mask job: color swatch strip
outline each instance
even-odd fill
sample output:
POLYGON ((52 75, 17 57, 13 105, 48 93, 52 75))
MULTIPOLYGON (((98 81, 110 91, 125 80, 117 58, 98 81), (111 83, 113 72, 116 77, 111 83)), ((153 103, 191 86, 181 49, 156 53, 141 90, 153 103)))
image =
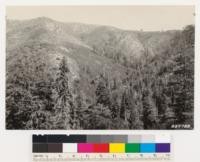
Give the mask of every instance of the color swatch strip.
POLYGON ((170 143, 170 136, 168 135, 126 135, 62 135, 52 134, 50 135, 33 135, 32 140, 33 143, 170 143))
POLYGON ((64 135, 43 135, 45 136, 37 135, 33 135, 33 153, 169 153, 170 151, 170 139, 167 138, 169 137, 162 137, 156 138, 160 140, 159 141, 154 138, 151 137, 153 136, 144 135, 147 137, 141 136, 136 135, 134 139, 134 135, 129 136, 121 135, 68 135, 70 136, 64 135))

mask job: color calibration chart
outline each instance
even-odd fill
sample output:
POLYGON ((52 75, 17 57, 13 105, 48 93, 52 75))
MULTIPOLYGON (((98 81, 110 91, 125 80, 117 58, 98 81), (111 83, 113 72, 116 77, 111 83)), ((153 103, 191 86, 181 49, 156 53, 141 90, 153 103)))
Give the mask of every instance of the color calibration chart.
POLYGON ((33 135, 32 140, 32 146, 33 162, 65 162, 70 161, 74 162, 81 161, 90 161, 94 162, 97 161, 107 161, 105 162, 114 161, 127 161, 125 162, 137 161, 141 162, 146 161, 171 161, 171 149, 172 151, 171 136, 169 135, 122 135, 64 135, 60 135, 53 134, 49 135, 33 135))

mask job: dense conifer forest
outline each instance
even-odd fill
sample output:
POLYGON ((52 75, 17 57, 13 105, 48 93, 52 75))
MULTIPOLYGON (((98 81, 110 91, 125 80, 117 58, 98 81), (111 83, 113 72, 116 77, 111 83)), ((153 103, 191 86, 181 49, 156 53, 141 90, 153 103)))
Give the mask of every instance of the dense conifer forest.
POLYGON ((123 31, 117 29, 108 30, 109 27, 100 27, 92 26, 87 28, 87 32, 73 33, 73 38, 68 39, 71 35, 65 33, 69 28, 52 20, 46 20, 46 18, 42 18, 35 20, 31 20, 23 22, 13 21, 7 21, 6 87, 6 128, 11 129, 127 129, 193 129, 194 95, 194 34, 195 30, 194 25, 188 25, 182 30, 161 32, 123 31), (56 24, 56 32, 49 28, 42 26, 45 20, 45 24, 56 24), (118 41, 122 41, 126 36, 126 45, 120 46, 118 41), (118 30, 122 33, 117 36, 118 30), (38 22, 37 27, 33 25, 38 22), (77 42, 74 37, 78 38, 77 42))

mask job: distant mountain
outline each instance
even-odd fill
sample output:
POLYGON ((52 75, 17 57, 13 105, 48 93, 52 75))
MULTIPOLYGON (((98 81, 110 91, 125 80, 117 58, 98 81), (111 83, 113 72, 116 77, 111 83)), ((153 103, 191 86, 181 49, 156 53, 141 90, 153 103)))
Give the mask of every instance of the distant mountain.
POLYGON ((78 23, 66 23, 60 22, 44 17, 40 17, 35 19, 21 21, 13 20, 7 20, 7 40, 10 48, 17 46, 26 42, 34 41, 39 41, 51 43, 56 44, 70 44, 73 46, 81 46, 86 48, 93 49, 100 55, 108 55, 111 53, 119 53, 124 55, 128 57, 140 57, 144 52, 146 47, 148 47, 151 55, 157 54, 158 47, 163 46, 167 46, 170 39, 173 35, 173 31, 161 32, 149 32, 129 31, 107 26, 90 25, 78 23))
MULTIPOLYGON (((14 48, 16 43, 17 46, 26 42, 37 41, 46 42, 56 44, 62 44, 67 43, 79 46, 89 47, 81 41, 78 37, 74 36, 75 29, 71 25, 66 25, 63 23, 58 22, 47 18, 36 18, 36 19, 21 21, 9 21, 8 19, 7 28, 7 36, 8 44, 12 44, 14 48)), ((78 26, 76 25, 74 24, 74 26, 78 26)))

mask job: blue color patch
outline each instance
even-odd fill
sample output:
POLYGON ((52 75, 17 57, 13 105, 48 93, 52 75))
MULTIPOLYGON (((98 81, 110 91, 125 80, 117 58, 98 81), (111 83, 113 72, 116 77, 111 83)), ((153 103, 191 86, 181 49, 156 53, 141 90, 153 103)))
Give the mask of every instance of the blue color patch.
POLYGON ((156 151, 156 147, 155 143, 141 143, 140 146, 140 152, 143 153, 155 153, 156 151))

